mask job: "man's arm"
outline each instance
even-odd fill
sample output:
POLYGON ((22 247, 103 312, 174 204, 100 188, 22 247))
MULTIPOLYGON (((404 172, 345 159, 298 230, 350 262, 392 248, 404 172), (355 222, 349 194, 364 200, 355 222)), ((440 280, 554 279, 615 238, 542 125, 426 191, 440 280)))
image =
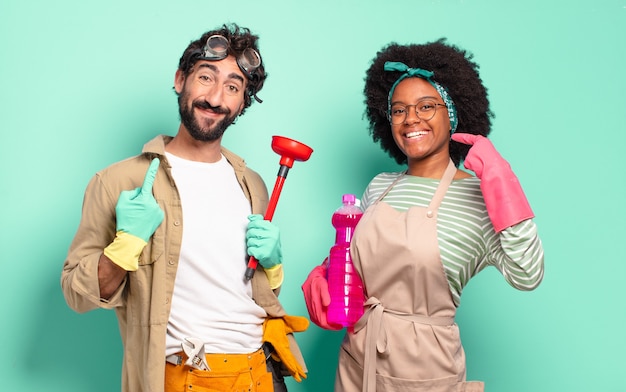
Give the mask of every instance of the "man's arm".
POLYGON ((98 280, 100 292, 100 298, 108 301, 111 297, 118 289, 126 277, 127 271, 111 261, 108 257, 103 254, 100 257, 98 265, 98 280))
POLYGON ((152 187, 159 165, 159 159, 153 159, 147 171, 142 186, 128 191, 122 191, 116 201, 110 191, 105 188, 98 175, 91 181, 86 192, 83 207, 83 216, 76 236, 70 248, 69 254, 64 266, 61 281, 66 301, 70 307, 78 312, 84 312, 97 307, 111 308, 118 306, 121 300, 121 286, 125 280, 127 271, 134 271, 138 269, 139 258, 143 249, 154 232, 164 219, 164 214, 152 194, 152 187))

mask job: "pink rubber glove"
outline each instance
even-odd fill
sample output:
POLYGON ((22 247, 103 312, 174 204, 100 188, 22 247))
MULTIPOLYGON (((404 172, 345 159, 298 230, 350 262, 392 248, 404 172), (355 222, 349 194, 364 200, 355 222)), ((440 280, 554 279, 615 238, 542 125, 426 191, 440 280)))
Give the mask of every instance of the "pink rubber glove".
POLYGON ((326 278, 326 268, 324 264, 314 268, 310 273, 302 286, 306 304, 311 320, 317 325, 322 328, 330 330, 340 330, 344 327, 340 325, 330 324, 327 319, 328 307, 331 301, 328 285, 326 278))
POLYGON ((463 133, 456 133, 452 135, 452 140, 465 144, 472 145, 464 161, 464 167, 473 171, 481 181, 481 189, 489 216, 497 233, 522 221, 533 218, 534 214, 526 198, 519 182, 508 163, 496 150, 490 140, 483 136, 463 133))

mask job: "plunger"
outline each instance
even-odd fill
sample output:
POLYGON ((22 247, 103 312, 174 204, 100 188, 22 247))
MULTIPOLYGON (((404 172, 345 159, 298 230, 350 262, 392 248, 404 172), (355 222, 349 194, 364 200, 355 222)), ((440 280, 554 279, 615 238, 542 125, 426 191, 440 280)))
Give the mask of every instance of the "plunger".
MULTIPOLYGON (((304 144, 292 139, 280 136, 273 136, 271 146, 274 152, 280 155, 281 157, 279 162, 280 166, 277 177, 264 217, 264 219, 271 221, 285 180, 289 170, 293 165, 295 161, 304 161, 308 160, 313 151, 311 148, 304 144)), ((253 276, 257 266, 258 262, 255 258, 251 256, 248 263, 247 269, 245 273, 245 279, 250 280, 253 276)))

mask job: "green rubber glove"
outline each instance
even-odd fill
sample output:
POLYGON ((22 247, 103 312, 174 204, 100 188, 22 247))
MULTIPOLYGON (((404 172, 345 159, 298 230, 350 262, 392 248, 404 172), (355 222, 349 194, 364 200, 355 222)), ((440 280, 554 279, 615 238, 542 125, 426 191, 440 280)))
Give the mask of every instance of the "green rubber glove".
POLYGON ((246 233, 246 239, 247 251, 249 255, 257 259, 260 264, 266 269, 270 269, 282 263, 282 252, 280 239, 280 235, 278 227, 258 214, 248 215, 249 222, 246 233))
POLYGON ((114 241, 104 250, 104 254, 116 264, 128 271, 137 271, 140 254, 150 238, 164 219, 164 213, 159 206, 152 193, 152 188, 160 162, 159 158, 154 158, 148 169, 142 186, 129 191, 121 191, 116 207, 116 228, 117 232, 114 241))

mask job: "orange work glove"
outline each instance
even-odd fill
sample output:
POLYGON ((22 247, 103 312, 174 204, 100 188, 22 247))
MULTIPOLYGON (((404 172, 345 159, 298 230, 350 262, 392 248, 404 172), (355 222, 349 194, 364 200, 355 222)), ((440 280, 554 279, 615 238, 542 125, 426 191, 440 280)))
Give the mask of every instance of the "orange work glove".
POLYGON ((264 323, 264 329, 263 340, 269 343, 273 346, 278 358, 273 355, 275 359, 283 363, 284 365, 297 382, 301 382, 301 377, 306 378, 306 374, 292 353, 289 346, 289 342, 287 338, 287 333, 301 332, 305 331, 309 325, 309 321, 304 317, 287 315, 277 318, 267 318, 264 323))

